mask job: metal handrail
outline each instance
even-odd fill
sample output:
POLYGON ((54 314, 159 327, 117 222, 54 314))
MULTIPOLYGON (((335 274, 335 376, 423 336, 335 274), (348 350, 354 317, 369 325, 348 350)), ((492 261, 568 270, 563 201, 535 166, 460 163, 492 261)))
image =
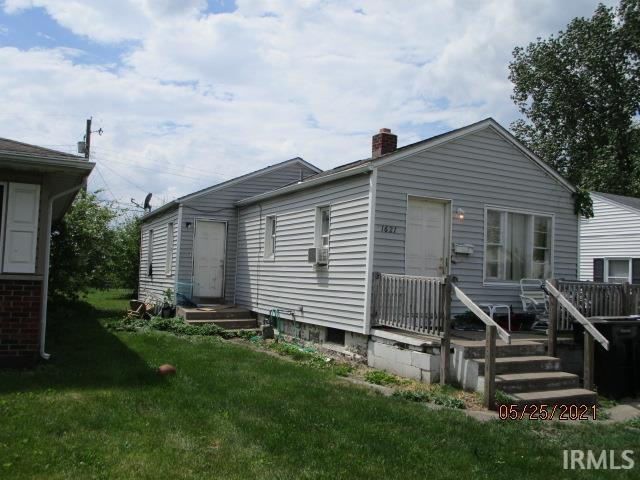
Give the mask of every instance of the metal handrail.
POLYGON ((579 322, 592 337, 602 345, 605 350, 609 351, 609 342, 594 326, 585 316, 581 314, 577 308, 558 290, 555 287, 548 279, 545 285, 547 291, 579 322))
POLYGON ((498 334, 505 343, 510 344, 511 342, 511 335, 508 333, 467 296, 461 289, 454 285, 452 285, 455 294, 458 299, 477 316, 488 326, 495 326, 498 334))

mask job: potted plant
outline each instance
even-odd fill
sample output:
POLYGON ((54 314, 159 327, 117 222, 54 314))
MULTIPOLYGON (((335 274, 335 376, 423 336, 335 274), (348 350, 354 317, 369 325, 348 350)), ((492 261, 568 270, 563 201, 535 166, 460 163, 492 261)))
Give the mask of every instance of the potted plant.
POLYGON ((175 314, 175 306, 173 303, 173 292, 171 288, 168 288, 164 293, 163 301, 161 309, 161 314, 162 318, 172 318, 175 314))

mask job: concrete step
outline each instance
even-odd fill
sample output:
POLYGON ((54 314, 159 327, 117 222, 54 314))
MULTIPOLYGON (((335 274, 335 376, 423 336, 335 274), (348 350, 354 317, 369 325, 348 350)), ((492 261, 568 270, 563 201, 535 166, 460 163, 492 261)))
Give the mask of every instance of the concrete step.
POLYGON ((577 375, 565 372, 549 371, 551 372, 538 372, 516 373, 496 375, 496 388, 508 394, 534 391, 555 390, 577 388, 579 385, 579 378, 577 375))
MULTIPOLYGON (((507 344, 503 342, 497 342, 496 347, 496 357, 508 357, 527 356, 544 355, 546 351, 544 343, 532 341, 522 341, 517 343, 507 344)), ((463 358, 476 359, 485 357, 485 341, 468 341, 463 343, 454 345, 454 348, 463 348, 463 358)))
MULTIPOLYGON (((560 361, 558 358, 546 356, 518 356, 516 357, 506 357, 496 358, 496 375, 511 373, 539 372, 544 371, 560 371, 560 361)), ((482 358, 471 360, 478 363, 478 375, 483 377, 484 373, 485 360, 482 358)))
POLYGON ((223 306, 201 307, 177 307, 177 315, 183 317, 185 321, 196 320, 238 319, 245 319, 253 317, 253 313, 246 309, 237 307, 221 305, 223 306))
MULTIPOLYGON (((538 391, 534 391, 510 394, 515 404, 521 407, 525 405, 538 405, 545 404, 552 408, 556 405, 584 405, 591 406, 597 404, 597 394, 589 390, 578 388, 571 388, 567 389, 538 391)), ((556 418, 561 412, 556 410, 556 418)))
POLYGON ((227 330, 252 329, 258 329, 258 324, 256 318, 235 318, 233 319, 207 319, 203 320, 199 319, 193 320, 185 320, 186 323, 192 325, 200 325, 213 324, 227 330))

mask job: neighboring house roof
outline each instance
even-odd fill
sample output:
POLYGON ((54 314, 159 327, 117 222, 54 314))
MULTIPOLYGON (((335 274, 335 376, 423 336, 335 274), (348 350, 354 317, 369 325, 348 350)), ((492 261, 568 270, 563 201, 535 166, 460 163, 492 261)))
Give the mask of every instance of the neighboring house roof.
POLYGON ((294 158, 272 165, 263 168, 218 184, 213 185, 184 196, 180 197, 161 206, 143 216, 143 221, 165 211, 175 208, 180 204, 198 197, 207 194, 260 175, 297 163, 302 165, 319 174, 322 170, 299 157, 294 158))
POLYGON ((20 160, 19 164, 25 166, 33 164, 46 165, 73 168, 79 168, 85 170, 91 170, 95 164, 88 161, 83 157, 42 147, 13 140, 4 138, 0 138, 0 158, 4 158, 14 160, 20 160))
POLYGON ((41 158, 56 158, 80 160, 85 158, 79 156, 58 151, 5 138, 0 138, 0 155, 5 153, 31 156, 41 158))
POLYGON ((599 192, 592 192, 592 194, 609 200, 627 207, 629 207, 640 212, 640 198, 636 197, 623 196, 619 195, 599 192))
POLYGON ((335 179, 358 174, 378 166, 397 161, 405 157, 459 138, 466 135, 488 128, 492 128, 507 141, 511 143, 549 175, 570 191, 577 191, 571 183, 522 144, 494 119, 489 117, 476 123, 440 134, 418 142, 401 147, 391 152, 375 158, 369 158, 347 163, 307 178, 299 182, 236 202, 237 205, 245 205, 276 196, 306 188, 310 186, 331 181, 335 179))

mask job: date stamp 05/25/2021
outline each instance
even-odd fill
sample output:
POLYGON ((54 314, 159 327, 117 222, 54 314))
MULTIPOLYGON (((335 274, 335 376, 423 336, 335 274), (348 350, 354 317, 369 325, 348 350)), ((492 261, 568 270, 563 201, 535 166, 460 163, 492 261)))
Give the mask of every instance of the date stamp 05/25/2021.
POLYGON ((598 415, 597 406, 593 405, 557 404, 552 404, 526 405, 522 406, 514 404, 501 404, 498 408, 498 412, 500 420, 520 420, 524 419, 537 420, 564 420, 568 421, 585 420, 597 420, 598 415))

